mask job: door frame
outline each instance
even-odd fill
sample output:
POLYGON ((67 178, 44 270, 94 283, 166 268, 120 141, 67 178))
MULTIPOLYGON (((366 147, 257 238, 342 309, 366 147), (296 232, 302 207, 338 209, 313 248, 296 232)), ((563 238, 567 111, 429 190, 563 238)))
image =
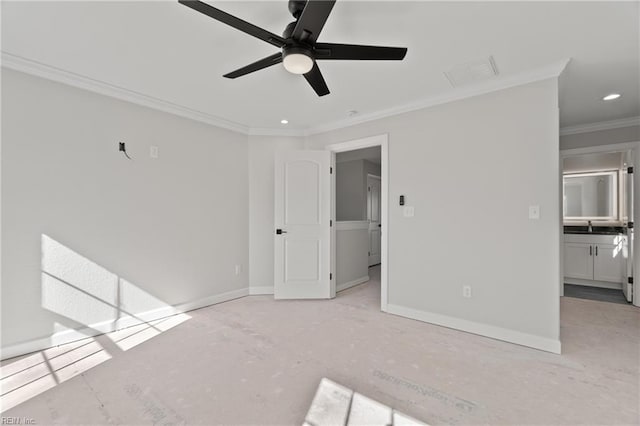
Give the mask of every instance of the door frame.
MULTIPOLYGON (((564 158, 578 155, 599 153, 614 152, 632 151, 633 155, 633 164, 634 170, 640 170, 640 141, 614 144, 562 150, 560 152, 560 162, 559 166, 560 180, 560 206, 559 210, 560 230, 564 226, 563 216, 562 187, 563 179, 563 164, 564 158)), ((634 279, 632 304, 640 307, 640 233, 636 236, 634 231, 634 238, 632 251, 634 258, 632 263, 634 279)), ((640 172, 634 172, 633 175, 633 199, 634 222, 637 222, 640 217, 640 172)), ((563 255, 564 233, 560 232, 560 295, 564 296, 564 262, 563 255)))
MULTIPOLYGON (((332 152, 332 166, 335 170, 335 154, 345 152, 371 147, 380 146, 381 150, 381 221, 382 228, 381 243, 381 310, 387 313, 389 283, 388 278, 388 238, 389 234, 388 215, 388 211, 389 207, 388 202, 389 162, 388 155, 388 133, 328 145, 324 148, 332 152)), ((331 230, 331 269, 335 275, 335 269, 336 249, 335 245, 336 237, 336 228, 334 225, 331 230)), ((335 174, 332 175, 331 189, 332 217, 335 222, 336 190, 335 174)))

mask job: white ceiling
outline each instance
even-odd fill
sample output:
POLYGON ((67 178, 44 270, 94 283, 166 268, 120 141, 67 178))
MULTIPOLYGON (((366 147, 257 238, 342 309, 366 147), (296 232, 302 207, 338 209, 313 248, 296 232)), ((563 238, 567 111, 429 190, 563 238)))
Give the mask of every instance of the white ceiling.
MULTIPOLYGON (((403 62, 358 62, 326 61, 319 63, 332 94, 319 99, 301 76, 290 75, 279 65, 236 80, 225 79, 221 75, 278 51, 273 46, 237 31, 173 1, 117 2, 2 2, 2 51, 250 127, 283 129, 280 119, 289 119, 288 129, 305 129, 345 120, 350 109, 362 116, 448 94, 452 89, 443 72, 459 64, 493 56, 502 79, 572 57, 561 83, 561 127, 640 116, 640 93, 639 2, 391 2, 338 0, 319 40, 330 42, 407 46, 409 52, 403 62), (600 98, 614 90, 623 94, 619 101, 604 103, 600 98)), ((209 2, 213 5, 278 34, 292 18, 287 9, 287 0, 272 2, 209 2)))

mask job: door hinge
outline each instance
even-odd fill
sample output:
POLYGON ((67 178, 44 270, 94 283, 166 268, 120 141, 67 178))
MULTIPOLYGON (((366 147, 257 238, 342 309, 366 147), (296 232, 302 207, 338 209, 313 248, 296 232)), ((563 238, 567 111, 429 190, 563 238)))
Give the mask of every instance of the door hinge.
POLYGON ((370 192, 371 191, 371 187, 368 187, 368 191, 370 192))
POLYGON ((330 227, 332 227, 332 220, 330 220, 330 227))
POLYGON ((331 166, 330 168, 330 174, 334 173, 333 172, 333 168, 331 166))
POLYGON ((632 221, 628 222, 627 226, 629 229, 633 229, 634 227, 634 223, 635 222, 632 221))
POLYGON ((371 254, 372 253, 368 252, 368 256, 371 256, 371 254))
POLYGON ((628 282, 629 284, 633 284, 633 277, 628 277, 628 282))
POLYGON ((632 167, 628 167, 627 169, 627 173, 629 174, 633 174, 633 172, 634 168, 632 167))
POLYGON ((332 277, 332 273, 330 273, 330 282, 333 278, 332 277))

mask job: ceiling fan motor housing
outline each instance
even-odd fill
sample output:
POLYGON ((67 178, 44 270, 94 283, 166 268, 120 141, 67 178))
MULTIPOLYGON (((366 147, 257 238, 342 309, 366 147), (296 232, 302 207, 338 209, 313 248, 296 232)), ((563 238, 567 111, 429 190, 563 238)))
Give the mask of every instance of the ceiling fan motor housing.
POLYGON ((306 0, 289 0, 288 4, 288 8, 290 12, 294 17, 294 18, 299 19, 299 18, 302 13, 307 2, 306 0))

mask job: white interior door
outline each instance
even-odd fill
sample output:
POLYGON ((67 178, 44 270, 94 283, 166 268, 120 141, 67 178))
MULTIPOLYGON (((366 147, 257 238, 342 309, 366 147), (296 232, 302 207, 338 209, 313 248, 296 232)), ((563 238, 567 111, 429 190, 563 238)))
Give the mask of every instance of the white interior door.
POLYGON ((369 175, 367 177, 367 185, 368 189, 367 196, 367 218, 369 222, 369 266, 376 265, 381 263, 381 181, 380 177, 369 175))
POLYGON ((293 151, 277 154, 275 164, 275 245, 274 268, 274 294, 276 299, 306 299, 335 297, 335 286, 331 276, 330 263, 331 250, 330 227, 331 216, 330 187, 331 180, 330 167, 331 156, 329 151, 293 151))

